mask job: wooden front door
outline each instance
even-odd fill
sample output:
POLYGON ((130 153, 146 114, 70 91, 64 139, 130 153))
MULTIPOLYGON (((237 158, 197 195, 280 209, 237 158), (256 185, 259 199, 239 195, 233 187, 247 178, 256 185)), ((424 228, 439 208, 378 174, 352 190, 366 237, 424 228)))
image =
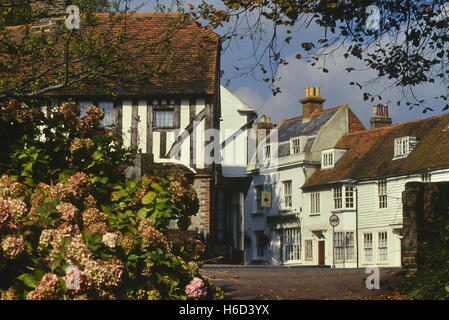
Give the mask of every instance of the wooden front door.
POLYGON ((318 265, 325 265, 325 241, 319 241, 318 244, 318 265))

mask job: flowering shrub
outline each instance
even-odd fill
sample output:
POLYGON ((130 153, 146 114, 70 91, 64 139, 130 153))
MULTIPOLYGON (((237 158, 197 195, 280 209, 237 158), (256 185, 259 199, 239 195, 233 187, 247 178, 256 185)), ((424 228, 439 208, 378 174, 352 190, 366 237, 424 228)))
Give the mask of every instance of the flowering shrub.
POLYGON ((185 178, 158 167, 152 172, 138 180, 125 180, 121 173, 128 163, 129 151, 123 149, 120 141, 115 133, 98 127, 103 113, 93 106, 82 121, 78 120, 79 110, 75 104, 65 104, 60 107, 56 125, 42 130, 55 135, 59 130, 65 134, 63 141, 57 137, 36 140, 29 137, 17 142, 16 147, 25 141, 30 143, 12 151, 8 172, 0 177, 0 287, 1 299, 201 299, 220 298, 221 292, 199 274, 199 252, 204 249, 202 243, 194 242, 190 245, 182 245, 167 240, 166 233, 170 221, 177 220, 180 227, 185 228, 189 225, 190 219, 198 210, 198 201, 195 191, 185 178), (27 162, 30 158, 40 160, 38 168, 46 170, 35 172, 35 162, 27 162), (41 143, 56 144, 56 149, 41 148, 41 143), (42 150, 56 150, 53 154, 42 150), (33 147, 33 151, 25 155, 33 147))
POLYGON ((206 296, 207 295, 207 291, 205 287, 205 284, 201 278, 195 277, 195 278, 191 280, 189 284, 186 286, 185 290, 188 296, 192 298, 201 298, 206 296))

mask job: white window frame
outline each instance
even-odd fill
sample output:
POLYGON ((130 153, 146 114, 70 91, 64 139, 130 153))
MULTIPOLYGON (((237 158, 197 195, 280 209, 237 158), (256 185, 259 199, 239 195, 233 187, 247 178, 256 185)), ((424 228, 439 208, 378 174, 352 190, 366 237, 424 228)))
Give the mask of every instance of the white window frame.
POLYGON ((334 207, 334 209, 342 209, 343 207, 343 188, 342 186, 338 186, 333 188, 334 207))
POLYGON ((339 263, 348 262, 353 262, 356 260, 355 243, 355 235, 354 231, 338 231, 340 232, 335 232, 334 237, 334 248, 335 262, 339 263))
POLYGON ((355 188, 351 186, 345 186, 345 208, 349 208, 350 209, 354 208, 355 196, 354 194, 355 188))
POLYGON ((394 156, 395 158, 407 156, 409 152, 409 141, 408 137, 399 137, 401 138, 396 138, 394 141, 394 156))
POLYGON ((417 138, 413 136, 406 136, 404 137, 400 137, 395 139, 394 142, 394 156, 393 160, 406 157, 412 152, 418 142, 417 138))
POLYGON ((334 248, 335 262, 343 262, 344 260, 345 255, 344 250, 344 232, 335 232, 334 235, 334 248))
POLYGON ((377 201, 379 210, 380 209, 384 209, 388 207, 387 192, 387 180, 379 180, 377 184, 378 184, 378 201, 377 201))
POLYGON ((335 157, 333 151, 328 151, 326 152, 322 152, 322 169, 331 168, 334 166, 335 157))
POLYGON ((320 193, 318 192, 314 192, 310 194, 310 198, 311 202, 310 201, 311 206, 310 210, 311 214, 320 214, 320 193))
POLYGON ((386 231, 380 231, 382 232, 378 232, 378 258, 379 262, 387 262, 388 260, 388 232, 386 231))
POLYGON ((373 262, 374 257, 373 250, 373 233, 364 233, 364 261, 367 262, 373 262))
POLYGON ((310 240, 305 240, 305 246, 304 244, 305 250, 305 260, 313 260, 313 240, 309 239, 310 240))
POLYGON ((281 258, 283 263, 287 263, 293 261, 297 261, 301 259, 301 232, 300 228, 296 227, 294 228, 287 228, 281 229, 281 258))
POLYGON ((287 208, 291 208, 292 206, 292 180, 286 180, 288 181, 283 181, 283 189, 284 203, 284 207, 287 208))
POLYGON ((297 154, 301 153, 301 139, 299 138, 293 138, 291 139, 290 140, 290 154, 297 154))
POLYGON ((350 232, 345 232, 345 261, 352 262, 350 261, 355 261, 355 247, 354 232, 352 231, 348 231, 350 232))

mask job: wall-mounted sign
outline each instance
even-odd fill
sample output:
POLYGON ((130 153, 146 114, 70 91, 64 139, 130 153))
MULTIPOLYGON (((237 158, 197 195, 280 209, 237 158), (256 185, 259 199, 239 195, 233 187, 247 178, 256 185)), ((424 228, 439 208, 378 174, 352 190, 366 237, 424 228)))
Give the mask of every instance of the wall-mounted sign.
POLYGON ((271 208, 271 192, 269 191, 262 191, 261 196, 261 207, 264 208, 271 208))
POLYGON ((340 221, 339 217, 335 214, 334 214, 330 216, 329 221, 330 225, 333 227, 334 227, 338 226, 340 221))

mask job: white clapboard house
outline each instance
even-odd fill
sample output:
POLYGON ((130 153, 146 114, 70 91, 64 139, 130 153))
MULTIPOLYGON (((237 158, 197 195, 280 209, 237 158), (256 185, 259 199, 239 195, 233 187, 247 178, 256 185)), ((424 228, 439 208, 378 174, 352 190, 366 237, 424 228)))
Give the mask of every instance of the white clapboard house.
POLYGON ((270 122, 270 118, 263 116, 260 123, 255 124, 254 129, 259 131, 257 138, 258 144, 256 156, 252 157, 247 169, 248 175, 253 178, 245 200, 245 234, 246 264, 289 265, 303 263, 303 218, 307 208, 302 194, 301 187, 314 171, 320 168, 321 158, 321 150, 334 148, 339 139, 346 133, 365 129, 351 110, 346 104, 329 109, 323 109, 324 98, 320 96, 319 87, 307 87, 305 91, 305 97, 300 100, 303 105, 303 115, 296 118, 282 120, 275 128, 270 122), (266 130, 268 138, 263 138, 266 130))
POLYGON ((305 183, 302 187, 304 203, 302 215, 302 249, 301 263, 305 265, 326 265, 340 268, 365 267, 374 265, 381 267, 401 267, 401 243, 403 219, 402 212, 402 194, 408 181, 430 182, 449 181, 449 113, 417 121, 413 121, 391 125, 391 120, 388 116, 388 106, 374 106, 374 113, 371 119, 372 129, 363 131, 347 133, 337 142, 334 148, 321 148, 321 167, 305 183), (329 220, 332 215, 337 215, 339 223, 336 227, 331 227, 329 220))

